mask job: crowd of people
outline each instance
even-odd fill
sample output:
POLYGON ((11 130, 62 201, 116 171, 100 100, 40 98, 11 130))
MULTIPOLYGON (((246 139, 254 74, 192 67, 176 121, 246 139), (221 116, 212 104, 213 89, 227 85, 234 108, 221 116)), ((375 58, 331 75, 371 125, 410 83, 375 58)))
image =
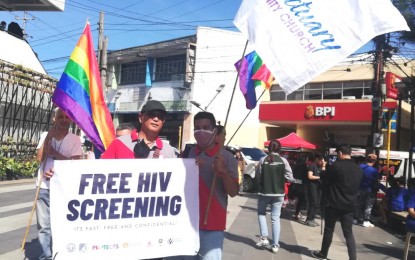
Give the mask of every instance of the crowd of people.
MULTIPOLYGON (((329 166, 326 158, 319 154, 304 153, 296 159, 295 163, 291 163, 281 155, 281 145, 276 139, 269 143, 268 154, 259 161, 255 177, 258 193, 257 211, 260 238, 256 246, 261 247, 268 246, 273 253, 277 253, 280 247, 279 240, 281 230, 280 217, 285 198, 289 197, 294 202, 295 210, 292 219, 312 228, 320 225, 315 219, 318 212, 325 221, 321 250, 311 252, 316 259, 327 259, 336 221, 340 220, 350 259, 357 259, 355 242, 352 228, 355 223, 369 228, 373 226, 373 209, 376 204, 379 189, 385 191, 385 197, 378 207, 381 218, 380 223, 386 224, 388 220, 388 211, 408 211, 407 225, 408 231, 415 232, 415 189, 412 184, 408 190, 403 186, 403 180, 389 175, 388 180, 390 187, 385 187, 380 181, 381 176, 376 168, 377 158, 376 154, 368 154, 365 162, 359 165, 351 157, 351 148, 347 145, 340 145, 337 150, 337 160, 329 166), (271 209, 272 241, 269 236, 266 213, 268 205, 271 209), (289 192, 285 189, 286 183, 290 183, 289 192), (302 214, 306 208, 307 214, 302 214)), ((226 223, 228 197, 242 195, 244 163, 240 151, 229 152, 225 148, 226 132, 224 127, 217 123, 213 114, 204 111, 196 114, 194 118, 194 137, 197 144, 188 151, 186 158, 194 158, 199 170, 199 211, 200 219, 199 223, 200 249, 196 256, 174 256, 166 259, 221 259, 226 223), (211 210, 207 210, 211 198, 217 206, 211 210), (209 198, 210 189, 214 189, 213 197, 209 198)), ((39 190, 37 201, 37 217, 39 230, 38 234, 43 253, 39 259, 52 259, 53 255, 51 245, 52 241, 49 210, 49 181, 54 175, 53 160, 94 159, 92 144, 85 145, 87 151, 83 151, 81 142, 78 136, 69 132, 69 128, 72 122, 61 109, 55 108, 53 116, 53 128, 43 134, 38 146, 37 157, 40 163, 37 183, 39 190)), ((101 159, 153 159, 176 158, 177 154, 169 143, 158 136, 165 122, 167 113, 162 103, 151 99, 143 107, 137 118, 140 125, 140 130, 129 123, 119 125, 116 130, 116 138, 100 156, 101 159)))
MULTIPOLYGON (((208 112, 200 112, 194 116, 194 136, 198 145, 189 151, 188 158, 195 158, 195 162, 199 167, 199 182, 205 189, 201 188, 199 193, 200 215, 199 231, 200 241, 200 250, 196 256, 181 256, 169 257, 169 259, 221 259, 226 221, 228 196, 233 197, 239 193, 238 172, 238 162, 234 155, 224 148, 224 129, 217 135, 218 129, 214 115, 208 112), (206 212, 209 199, 214 200, 214 205, 220 205, 206 212), (209 198, 209 190, 215 188, 214 196, 209 198), (209 221, 204 221, 205 212, 209 221), (219 140, 221 136, 223 140, 219 140)), ((37 215, 39 230, 38 236, 43 252, 39 259, 52 259, 53 255, 51 246, 52 242, 49 209, 49 180, 54 176, 54 160, 82 159, 84 153, 79 136, 69 132, 69 128, 72 122, 61 109, 57 108, 54 112, 53 119, 53 128, 43 134, 38 146, 38 158, 40 165, 37 184, 40 191, 37 203, 37 215)), ((138 120, 141 126, 139 131, 127 123, 116 128, 117 137, 101 155, 100 159, 151 159, 176 158, 177 156, 172 146, 165 140, 160 139, 159 134, 165 122, 167 113, 163 104, 155 100, 150 100, 143 107, 138 116, 138 120)), ((89 152, 91 147, 87 148, 89 152)))

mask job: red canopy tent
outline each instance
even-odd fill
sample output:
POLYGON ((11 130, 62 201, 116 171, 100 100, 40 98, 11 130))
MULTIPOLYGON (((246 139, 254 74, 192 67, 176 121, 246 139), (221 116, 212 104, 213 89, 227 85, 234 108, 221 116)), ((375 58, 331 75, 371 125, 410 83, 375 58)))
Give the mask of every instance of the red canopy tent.
MULTIPOLYGON (((305 149, 315 149, 318 147, 317 146, 303 139, 293 132, 286 136, 278 139, 277 140, 282 144, 280 145, 284 148, 297 149, 307 148, 305 149)), ((266 141, 265 143, 264 141, 264 146, 267 147, 270 141, 266 141)))

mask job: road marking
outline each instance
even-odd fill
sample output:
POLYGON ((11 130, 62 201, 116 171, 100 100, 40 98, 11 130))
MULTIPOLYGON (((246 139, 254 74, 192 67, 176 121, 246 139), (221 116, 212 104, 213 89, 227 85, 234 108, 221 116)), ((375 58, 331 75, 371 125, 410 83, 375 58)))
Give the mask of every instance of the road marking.
MULTIPOLYGON (((26 213, 19 214, 13 215, 8 217, 0 218, 0 223, 7 223, 7 225, 0 225, 0 234, 8 232, 22 228, 25 228, 28 222, 30 214, 30 211, 26 213)), ((36 220, 35 213, 33 219, 32 217, 31 225, 36 224, 36 220)))
POLYGON ((20 249, 12 251, 11 251, 5 254, 0 255, 0 259, 5 259, 3 260, 10 259, 28 259, 25 256, 24 252, 20 251, 22 250, 20 249))
POLYGON ((31 184, 20 185, 6 186, 0 186, 0 194, 2 193, 11 192, 27 190, 32 190, 30 189, 36 190, 36 186, 35 183, 31 183, 31 184))
POLYGON ((33 206, 33 202, 27 202, 25 203, 15 204, 7 206, 0 207, 0 213, 2 213, 18 209, 22 208, 31 207, 33 206))

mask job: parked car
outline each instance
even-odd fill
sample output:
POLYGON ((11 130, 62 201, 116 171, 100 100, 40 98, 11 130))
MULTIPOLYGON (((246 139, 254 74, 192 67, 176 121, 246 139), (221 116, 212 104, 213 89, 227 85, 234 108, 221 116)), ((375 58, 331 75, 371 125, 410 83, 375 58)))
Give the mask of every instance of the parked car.
POLYGON ((240 150, 245 163, 245 168, 243 173, 244 175, 243 187, 243 191, 254 191, 254 182, 256 166, 258 165, 260 159, 265 156, 267 155, 264 151, 258 148, 254 147, 241 147, 229 145, 225 148, 234 154, 238 150, 240 150))

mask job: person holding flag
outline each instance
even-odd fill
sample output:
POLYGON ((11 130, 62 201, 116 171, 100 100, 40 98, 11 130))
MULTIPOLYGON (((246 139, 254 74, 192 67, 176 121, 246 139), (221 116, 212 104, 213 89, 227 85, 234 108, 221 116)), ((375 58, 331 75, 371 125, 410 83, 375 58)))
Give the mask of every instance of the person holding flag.
POLYGON ((49 180, 54 174, 53 165, 54 167, 54 160, 61 160, 82 159, 83 152, 80 138, 76 135, 69 132, 69 127, 72 122, 64 112, 59 108, 53 109, 53 129, 42 135, 46 137, 40 141, 37 148, 37 159, 40 163, 37 182, 38 189, 36 207, 36 212, 38 228, 38 237, 42 250, 42 255, 38 258, 41 260, 47 260, 52 259, 53 254, 51 249, 52 241, 50 219, 50 199, 49 190, 50 184, 49 180))
POLYGON ((227 212, 228 196, 235 197, 239 192, 237 162, 232 153, 223 148, 223 143, 216 143, 215 138, 217 131, 216 121, 214 115, 208 112, 198 112, 194 118, 194 136, 198 144, 189 151, 189 158, 195 158, 196 162, 199 167, 199 208, 200 216, 199 225, 200 247, 199 254, 193 258, 205 260, 218 260, 222 259, 222 255, 224 236, 224 231, 226 227, 226 216, 227 212))
MULTIPOLYGON (((103 97, 100 76, 92 40, 90 25, 88 22, 77 44, 53 93, 52 100, 57 107, 53 112, 54 127, 48 133, 44 133, 38 145, 37 159, 41 162, 38 174, 36 201, 32 210, 31 218, 36 207, 39 235, 39 240, 43 252, 39 259, 52 259, 50 217, 49 179, 54 175, 54 160, 82 159, 83 155, 82 145, 79 136, 69 132, 69 125, 73 122, 84 131, 95 147, 102 151, 106 148, 113 139, 115 135, 111 117, 103 97)), ((23 250, 30 225, 28 226, 22 245, 23 250)))

